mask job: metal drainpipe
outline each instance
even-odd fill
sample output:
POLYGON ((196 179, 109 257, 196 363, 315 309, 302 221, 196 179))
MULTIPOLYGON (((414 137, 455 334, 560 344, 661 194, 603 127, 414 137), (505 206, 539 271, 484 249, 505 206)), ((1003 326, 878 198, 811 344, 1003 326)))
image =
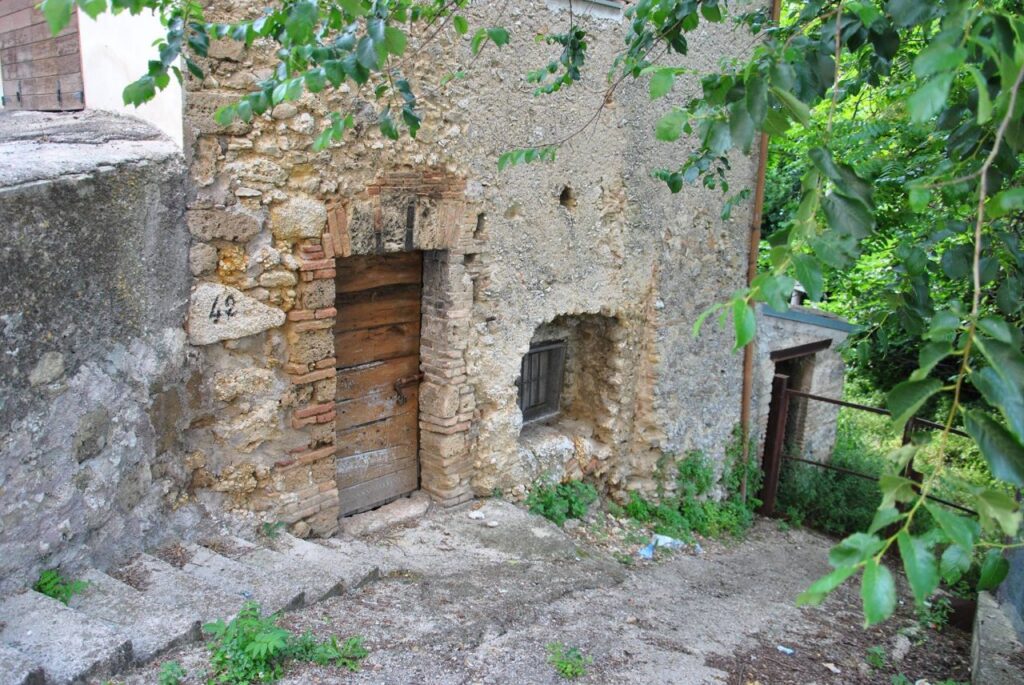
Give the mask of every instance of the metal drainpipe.
MULTIPOLYGON (((755 195, 748 250, 747 282, 748 286, 757 275, 757 266, 763 211, 769 138, 763 131, 760 140, 760 153, 755 191, 755 195)), ((744 349, 741 401, 741 418, 742 464, 746 465, 750 457, 750 431, 754 354, 754 342, 750 342, 744 349)), ((780 17, 782 0, 772 0, 771 14, 773 22, 778 23, 780 17)), ((747 469, 744 468, 741 483, 741 501, 747 502, 747 469)))

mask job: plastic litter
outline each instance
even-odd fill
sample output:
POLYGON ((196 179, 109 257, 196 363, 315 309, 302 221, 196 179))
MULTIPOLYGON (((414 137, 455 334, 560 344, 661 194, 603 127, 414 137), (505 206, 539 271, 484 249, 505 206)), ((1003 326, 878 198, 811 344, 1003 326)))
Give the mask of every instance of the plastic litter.
POLYGON ((649 560, 653 559, 656 547, 663 547, 672 550, 680 550, 684 545, 683 541, 667 536, 658 534, 654 534, 650 540, 649 544, 638 550, 637 554, 640 558, 649 560))
POLYGON ((468 512, 468 518, 475 520, 482 520, 485 518, 485 514, 481 511, 476 510, 468 512))
POLYGON ((834 663, 828 662, 824 662, 822 665, 831 672, 835 674, 841 674, 842 672, 834 663))
POLYGON ((782 645, 778 645, 777 650, 782 653, 787 655, 791 655, 795 654, 795 650, 791 648, 782 645))

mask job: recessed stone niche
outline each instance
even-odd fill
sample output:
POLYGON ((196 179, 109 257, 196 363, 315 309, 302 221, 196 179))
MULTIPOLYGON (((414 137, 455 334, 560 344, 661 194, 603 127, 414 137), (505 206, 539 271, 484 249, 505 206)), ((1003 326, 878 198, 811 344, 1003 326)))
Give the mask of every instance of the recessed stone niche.
POLYGON ((622 406, 625 390, 623 369, 629 365, 625 328, 617 317, 585 313, 561 315, 537 328, 531 341, 531 349, 542 347, 547 343, 564 342, 565 346, 561 392, 557 412, 532 421, 524 421, 519 438, 519 456, 536 478, 556 480, 581 477, 594 471, 613 454, 613 449, 624 426, 622 406))

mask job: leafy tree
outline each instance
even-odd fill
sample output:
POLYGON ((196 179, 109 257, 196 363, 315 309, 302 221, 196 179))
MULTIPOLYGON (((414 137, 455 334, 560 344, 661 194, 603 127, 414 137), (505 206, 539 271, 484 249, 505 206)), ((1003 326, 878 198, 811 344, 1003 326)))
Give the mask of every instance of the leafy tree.
MULTIPOLYGON (((627 38, 607 76, 609 96, 626 79, 646 79, 652 100, 670 98, 674 105, 651 133, 668 144, 694 136, 698 145, 671 168, 652 170, 675 193, 691 182, 728 192, 730 154, 751 152, 758 141, 783 141, 787 186, 795 201, 774 204, 762 272, 745 288, 699 317, 695 331, 713 314, 733 322, 738 349, 755 337, 754 302, 784 309, 796 281, 817 301, 829 290, 831 306, 864 312, 871 331, 862 348, 868 363, 891 343, 918 356, 894 366, 902 375, 887 397, 898 427, 940 395, 948 408, 938 440, 941 454, 954 424, 970 432, 995 477, 1017 488, 1024 485, 1024 340, 1019 323, 1023 256, 1020 241, 1024 193, 1019 172, 1024 136, 1024 14, 1019 0, 810 0, 788 4, 780 22, 763 9, 729 16, 726 0, 637 0, 627 6, 627 38), (703 75, 684 65, 690 38, 702 23, 738 22, 757 35, 750 54, 703 75), (675 97, 674 86, 686 78, 699 78, 702 94, 685 101, 675 97)), ((180 57, 193 78, 204 78, 198 62, 213 40, 270 41, 278 45, 278 67, 256 89, 215 114, 220 124, 261 115, 274 105, 351 81, 377 95, 379 126, 386 136, 415 135, 420 125, 415 89, 400 71, 410 34, 425 42, 445 31, 468 37, 471 52, 509 44, 510 34, 500 26, 471 27, 461 12, 469 0, 277 0, 258 17, 232 24, 207 23, 200 4, 191 0, 43 0, 42 9, 55 31, 66 23, 75 4, 92 17, 103 11, 158 11, 168 30, 147 73, 124 90, 126 103, 143 103, 181 74, 176 65, 180 57)), ((969 504, 980 514, 976 522, 926 500, 944 469, 934 469, 920 485, 906 476, 920 448, 915 442, 893 453, 889 470, 879 478, 882 502, 868 531, 848 536, 828 557, 835 569, 802 594, 801 602, 818 602, 843 582, 859 574, 866 623, 876 623, 891 615, 896 603, 895 583, 881 558, 891 548, 898 550, 917 602, 924 602, 941 580, 963 572, 975 552, 984 554, 980 588, 998 585, 1008 570, 999 536, 1016 540, 1022 519, 1018 504, 999 487, 973 488, 969 504), (926 510, 934 523, 924 535, 910 532, 926 510)), ((570 13, 565 31, 546 36, 553 60, 526 74, 539 96, 574 86, 587 70, 587 34, 570 13)), ((553 159, 561 140, 507 152, 498 160, 500 167, 553 159)), ((337 111, 314 145, 318 148, 340 143, 353 117, 337 111)), ((724 199, 723 215, 750 193, 742 188, 724 199)))

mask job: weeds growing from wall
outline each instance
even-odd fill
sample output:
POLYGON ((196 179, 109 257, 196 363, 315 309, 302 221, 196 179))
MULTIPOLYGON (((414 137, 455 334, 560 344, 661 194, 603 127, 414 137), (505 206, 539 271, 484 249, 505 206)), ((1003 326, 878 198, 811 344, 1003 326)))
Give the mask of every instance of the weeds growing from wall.
POLYGON ((761 502, 751 495, 760 489, 761 474, 752 448, 748 454, 747 462, 743 463, 742 444, 738 437, 738 432, 734 432, 734 439, 727 445, 725 464, 719 484, 723 492, 720 500, 712 499, 713 490, 716 483, 714 464, 700 451, 691 451, 680 461, 670 457, 659 460, 657 472, 659 497, 657 501, 647 500, 635 492, 631 493, 629 502, 620 509, 622 513, 639 522, 653 524, 654 532, 692 542, 694 533, 706 537, 741 537, 752 525, 755 511, 761 502), (663 479, 670 474, 674 475, 676 488, 673 494, 666 496, 663 479), (746 478, 747 498, 741 497, 744 474, 746 478))
POLYGON ((248 685, 252 683, 271 683, 281 678, 289 661, 311 662, 320 665, 333 665, 355 671, 359 669, 360 663, 368 654, 360 636, 351 637, 341 644, 334 638, 319 642, 309 632, 298 636, 279 626, 274 615, 263 615, 257 603, 247 602, 236 617, 229 622, 219 621, 206 624, 203 630, 212 636, 208 646, 211 653, 210 663, 213 672, 207 683, 221 685, 248 685))
POLYGON ((43 571, 33 586, 33 590, 59 601, 67 605, 72 596, 84 592, 89 585, 86 581, 70 579, 62 575, 58 569, 49 569, 43 571))
POLYGON ((556 484, 538 484, 530 492, 526 500, 526 505, 532 513, 541 515, 560 526, 569 518, 580 519, 586 515, 590 504, 597 500, 598 495, 594 486, 579 480, 556 484))

